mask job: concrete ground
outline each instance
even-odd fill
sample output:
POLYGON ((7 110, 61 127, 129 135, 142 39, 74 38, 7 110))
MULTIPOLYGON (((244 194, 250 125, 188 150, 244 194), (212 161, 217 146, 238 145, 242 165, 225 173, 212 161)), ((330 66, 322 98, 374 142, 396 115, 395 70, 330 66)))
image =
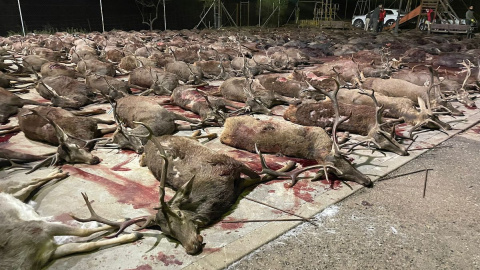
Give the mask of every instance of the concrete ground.
POLYGON ((316 215, 319 227, 305 223, 256 250, 230 266, 228 270, 277 269, 480 269, 480 179, 477 168, 480 161, 480 128, 477 126, 444 142, 436 148, 425 153, 388 175, 393 176, 426 169, 433 169, 428 174, 425 198, 423 198, 425 176, 424 172, 377 182, 374 188, 361 190, 341 202, 330 207, 316 215))

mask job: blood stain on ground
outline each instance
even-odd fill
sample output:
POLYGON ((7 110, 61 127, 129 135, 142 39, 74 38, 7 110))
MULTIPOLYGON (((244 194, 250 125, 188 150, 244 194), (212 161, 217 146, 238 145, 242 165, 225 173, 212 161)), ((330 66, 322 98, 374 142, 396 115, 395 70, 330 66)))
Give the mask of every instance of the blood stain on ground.
POLYGON ((132 161, 132 160, 136 158, 134 157, 131 158, 126 160, 116 165, 111 168, 112 171, 129 171, 132 169, 128 168, 124 168, 123 166, 127 164, 132 161))
POLYGON ((160 252, 156 255, 158 256, 150 256, 151 259, 153 257, 156 261, 160 261, 164 263, 165 266, 174 265, 183 265, 183 262, 182 262, 177 259, 176 259, 174 255, 167 255, 162 252, 160 252))
POLYGON ((73 219, 70 215, 71 214, 64 213, 53 217, 54 220, 66 224, 74 220, 73 219))
POLYGON ((108 168, 100 168, 107 172, 109 172, 115 179, 123 182, 123 185, 114 181, 101 176, 96 175, 70 165, 64 165, 63 167, 64 171, 69 172, 72 176, 76 175, 85 180, 94 182, 103 186, 109 191, 109 193, 116 197, 118 202, 126 204, 132 204, 135 209, 144 208, 151 209, 156 206, 159 196, 158 189, 155 187, 148 187, 138 183, 120 175, 112 173, 108 168))
POLYGON ((14 136, 20 132, 14 132, 16 133, 5 134, 7 135, 0 136, 0 145, 1 143, 5 143, 9 142, 10 139, 14 136))
POLYGON ((310 186, 310 182, 306 181, 299 181, 292 187, 291 188, 289 183, 284 183, 284 187, 288 189, 293 189, 294 195, 294 196, 303 200, 307 202, 311 202, 313 201, 313 197, 311 193, 315 191, 315 188, 310 186))

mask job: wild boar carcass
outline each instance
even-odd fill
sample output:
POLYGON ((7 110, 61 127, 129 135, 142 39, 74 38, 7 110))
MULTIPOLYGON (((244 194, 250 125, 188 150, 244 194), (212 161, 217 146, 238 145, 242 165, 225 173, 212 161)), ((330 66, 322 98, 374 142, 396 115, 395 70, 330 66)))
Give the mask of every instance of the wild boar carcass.
POLYGON ((356 182, 365 186, 372 186, 372 181, 366 176, 360 172, 343 156, 339 153, 337 148, 324 129, 317 127, 308 127, 295 124, 282 120, 272 118, 267 120, 258 120, 250 116, 240 116, 236 117, 229 117, 225 122, 224 129, 220 138, 221 142, 236 148, 254 152, 256 144, 260 152, 271 153, 280 153, 287 156, 316 160, 321 165, 330 166, 327 173, 331 173, 335 174, 342 179, 356 182))
POLYGON ((86 85, 86 84, 67 76, 59 75, 61 76, 53 76, 44 78, 37 84, 36 89, 37 91, 43 98, 51 100, 52 104, 57 107, 78 109, 86 105, 93 103, 93 99, 95 96, 91 88, 86 85))

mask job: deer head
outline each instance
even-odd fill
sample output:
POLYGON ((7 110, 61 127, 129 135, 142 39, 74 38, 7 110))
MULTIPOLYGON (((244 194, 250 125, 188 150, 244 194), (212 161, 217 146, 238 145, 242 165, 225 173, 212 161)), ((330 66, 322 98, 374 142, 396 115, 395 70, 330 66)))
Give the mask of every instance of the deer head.
POLYGON ((400 144, 395 140, 395 124, 403 122, 405 120, 401 119, 391 120, 387 122, 384 122, 382 117, 384 109, 384 105, 380 106, 376 98, 375 99, 374 91, 370 94, 365 91, 360 93, 368 96, 372 98, 376 107, 376 121, 375 126, 371 128, 367 136, 358 143, 353 145, 350 149, 349 152, 356 146, 362 144, 366 144, 367 147, 370 147, 370 143, 378 147, 376 148, 390 151, 403 156, 408 155, 406 148, 400 144), (386 132, 386 126, 391 126, 389 125, 394 125, 390 132, 386 132))
POLYGON ((38 115, 43 118, 47 121, 54 127, 59 143, 59 145, 57 149, 57 153, 43 161, 27 173, 30 173, 45 165, 49 163, 54 164, 62 160, 68 163, 83 163, 92 165, 100 163, 100 159, 96 156, 93 155, 85 149, 79 147, 77 144, 68 142, 69 135, 59 126, 52 120, 46 116, 41 115, 34 110, 29 110, 33 113, 38 115))
POLYGON ((328 178, 328 173, 330 172, 336 175, 343 180, 353 181, 368 187, 374 186, 371 179, 359 171, 345 158, 346 154, 341 151, 338 143, 337 134, 337 128, 342 122, 346 121, 349 117, 345 117, 341 118, 337 98, 337 94, 340 88, 340 84, 337 79, 330 77, 319 77, 311 73, 304 75, 304 80, 321 93, 330 98, 334 107, 335 115, 335 120, 332 131, 332 151, 324 159, 324 165, 323 163, 324 170, 321 172, 328 178))
POLYGON ((163 233, 179 241, 185 249, 187 253, 192 255, 200 252, 203 247, 203 237, 198 233, 199 227, 202 223, 201 219, 196 218, 195 212, 186 210, 183 209, 192 209, 192 206, 188 207, 189 197, 191 193, 193 185, 194 177, 187 182, 179 189, 177 191, 174 196, 169 202, 165 202, 165 183, 167 175, 168 165, 168 159, 163 148, 156 138, 152 138, 151 141, 157 148, 163 161, 163 167, 161 175, 159 190, 160 188, 160 206, 153 222, 160 227, 163 233))

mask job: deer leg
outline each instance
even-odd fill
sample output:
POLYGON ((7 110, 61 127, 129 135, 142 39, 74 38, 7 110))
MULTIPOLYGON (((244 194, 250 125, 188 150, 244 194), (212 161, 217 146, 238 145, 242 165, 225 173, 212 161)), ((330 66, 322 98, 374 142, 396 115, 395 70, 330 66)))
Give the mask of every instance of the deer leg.
POLYGON ((99 130, 101 135, 103 136, 103 135, 115 132, 117 129, 117 127, 111 127, 102 129, 99 130))
POLYGON ((34 190, 48 182, 55 179, 61 180, 69 176, 68 174, 69 173, 56 171, 48 175, 47 177, 43 178, 37 178, 16 187, 14 188, 19 190, 13 194, 14 197, 20 200, 24 201, 34 190))
POLYGON ((8 134, 17 132, 21 131, 20 127, 18 126, 16 126, 10 129, 0 130, 0 136, 2 136, 8 134))
POLYGON ((105 124, 110 125, 115 124, 115 121, 113 120, 107 120, 96 118, 91 118, 98 124, 105 124))
POLYGON ((79 243, 71 243, 60 245, 55 251, 52 257, 54 259, 60 258, 69 255, 77 253, 87 252, 95 250, 105 246, 116 245, 133 242, 141 238, 143 236, 139 233, 130 233, 132 234, 127 234, 116 238, 98 241, 97 242, 79 243))

